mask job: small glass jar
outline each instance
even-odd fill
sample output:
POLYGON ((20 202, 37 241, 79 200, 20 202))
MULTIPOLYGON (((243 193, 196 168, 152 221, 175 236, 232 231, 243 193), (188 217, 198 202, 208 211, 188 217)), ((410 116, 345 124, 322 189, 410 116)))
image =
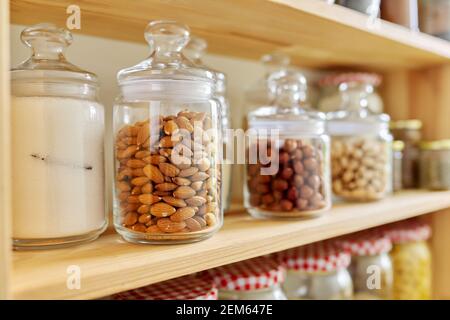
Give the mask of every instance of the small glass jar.
POLYGON ((272 259, 267 257, 260 257, 243 261, 206 271, 206 274, 213 279, 218 289, 219 300, 288 300, 280 287, 285 279, 285 270, 281 265, 272 259))
POLYGON ((215 90, 215 98, 220 102, 221 112, 222 128, 223 132, 222 136, 223 146, 223 156, 221 180, 222 188, 222 202, 224 212, 229 208, 231 200, 232 168, 232 163, 224 162, 227 160, 233 161, 227 158, 227 147, 232 141, 233 135, 228 132, 231 127, 231 120, 229 99, 227 97, 227 78, 225 74, 219 71, 206 67, 203 62, 203 57, 206 51, 207 45, 206 41, 204 39, 197 37, 192 37, 184 50, 185 55, 199 66, 209 70, 214 73, 216 77, 215 90))
POLYGON ((327 76, 328 81, 338 83, 342 98, 342 104, 337 106, 336 111, 327 113, 328 120, 327 125, 328 133, 331 138, 331 157, 332 187, 333 193, 338 199, 354 201, 370 201, 382 199, 392 192, 392 137, 389 132, 389 116, 385 114, 373 114, 368 108, 367 95, 359 89, 360 83, 358 79, 354 80, 350 77, 343 77, 337 74, 335 79, 331 76, 327 76), (359 110, 354 106, 359 103, 359 110), (360 94, 355 94, 356 90, 360 94), (357 97, 357 101, 352 101, 357 97))
POLYGON ((113 300, 218 300, 218 291, 216 286, 212 280, 201 278, 195 275, 189 275, 183 277, 177 278, 147 286, 132 290, 119 293, 112 296, 113 300))
POLYGON ((393 191, 395 192, 399 191, 403 189, 402 182, 402 167, 403 155, 404 145, 403 141, 397 140, 395 141, 394 141, 392 146, 393 148, 393 175, 392 173, 393 179, 393 191))
POLYGON ((282 71, 271 76, 271 81, 275 99, 271 106, 262 107, 249 114, 249 134, 248 159, 244 199, 246 208, 254 217, 303 217, 316 215, 325 211, 331 207, 329 163, 329 140, 325 132, 325 119, 323 114, 303 108, 306 97, 306 79, 299 73, 291 71, 286 72, 282 71))
POLYGON ((393 281, 393 267, 389 252, 392 248, 392 244, 389 238, 373 230, 369 230, 356 233, 346 237, 340 240, 342 247, 352 254, 352 259, 349 270, 352 276, 354 291, 354 298, 358 300, 367 300, 392 299, 393 281))
POLYGON ((391 240, 393 244, 393 248, 390 254, 393 264, 394 275, 393 298, 397 300, 426 300, 431 299, 431 288, 432 276, 431 265, 432 261, 431 252, 427 242, 431 234, 431 228, 427 225, 415 219, 412 219, 392 224, 385 227, 385 233, 391 240))
POLYGON ((445 39, 450 41, 450 0, 419 0, 419 23, 421 31, 435 36, 440 38, 445 39))
POLYGON ((344 6, 360 12, 368 15, 372 17, 378 17, 380 12, 380 1, 382 0, 337 0, 337 3, 344 6))
POLYGON ((198 241, 209 237, 221 227, 223 219, 222 206, 220 202, 221 194, 219 150, 222 146, 220 104, 214 97, 214 74, 208 70, 200 68, 182 55, 181 51, 189 39, 189 31, 186 26, 166 21, 153 21, 147 26, 145 37, 154 50, 150 57, 136 66, 120 71, 118 77, 121 94, 116 101, 114 109, 115 163, 116 177, 114 187, 114 222, 116 230, 128 241, 140 243, 180 243, 198 241))
POLYGON ((399 140, 404 142, 403 158, 402 163, 402 184, 404 189, 419 188, 419 144, 421 140, 421 134, 422 122, 419 120, 412 119, 410 120, 404 120, 392 121, 390 124, 390 128, 394 139, 399 140))
POLYGON ((353 293, 352 279, 347 269, 351 261, 351 257, 349 253, 344 251, 331 241, 324 241, 285 251, 276 255, 286 269, 286 280, 283 285, 283 289, 286 295, 289 300, 302 300, 306 299, 323 300, 341 300, 352 299, 353 293))
POLYGON ((21 35, 22 42, 32 49, 32 56, 11 71, 12 87, 12 173, 14 177, 12 185, 13 207, 13 244, 16 249, 40 249, 77 244, 96 239, 107 227, 104 186, 104 108, 98 101, 98 82, 96 76, 69 63, 64 56, 65 49, 72 43, 72 36, 70 32, 50 24, 40 24, 24 29, 21 35))
POLYGON ((437 141, 422 142, 420 145, 420 184, 421 188, 433 190, 450 190, 450 140, 435 140, 437 141))

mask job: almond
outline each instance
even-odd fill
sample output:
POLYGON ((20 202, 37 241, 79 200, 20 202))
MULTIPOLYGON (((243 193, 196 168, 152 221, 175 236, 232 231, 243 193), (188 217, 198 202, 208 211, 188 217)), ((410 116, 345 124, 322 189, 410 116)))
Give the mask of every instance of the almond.
POLYGON ((167 160, 167 158, 163 156, 159 155, 153 155, 143 158, 143 161, 149 164, 157 165, 163 162, 166 162, 167 160))
POLYGON ((144 167, 144 173, 148 178, 156 183, 163 183, 164 181, 164 177, 160 170, 159 171, 158 167, 149 164, 144 167))
POLYGON ((122 139, 122 143, 123 142, 128 145, 137 145, 137 138, 135 137, 126 137, 122 139))
POLYGON ((194 196, 190 198, 185 200, 188 205, 198 207, 204 205, 206 203, 206 199, 200 196, 194 196))
POLYGON ((139 149, 137 145, 133 145, 129 146, 125 149, 123 151, 119 151, 117 154, 117 157, 120 159, 129 158, 135 154, 139 149))
POLYGON ((176 165, 179 169, 186 169, 190 167, 191 167, 192 162, 190 158, 183 156, 178 155, 174 155, 171 159, 171 162, 176 165))
POLYGON ((176 140, 175 142, 173 138, 172 140, 172 136, 164 136, 159 142, 159 146, 162 148, 171 148, 175 146, 177 142, 176 140))
POLYGON ((175 177, 174 179, 173 177, 173 182, 177 184, 178 185, 182 186, 186 186, 191 184, 191 181, 189 179, 180 177, 175 177))
POLYGON ((141 187, 141 191, 143 194, 147 194, 152 192, 153 191, 153 187, 151 183, 149 183, 145 184, 145 185, 141 187))
POLYGON ((145 232, 147 227, 145 225, 138 223, 134 225, 130 228, 134 231, 139 232, 145 232))
POLYGON ((146 233, 161 233, 161 231, 157 225, 152 225, 148 227, 147 226, 146 233))
POLYGON ((139 159, 131 159, 127 161, 126 165, 131 168, 143 168, 146 164, 145 162, 139 159))
POLYGON ((134 177, 138 177, 145 176, 143 169, 144 168, 136 168, 138 169, 134 169, 132 170, 132 174, 134 177))
POLYGON ((118 199, 121 201, 123 201, 127 199, 129 195, 130 196, 131 195, 130 192, 122 192, 118 195, 118 199))
POLYGON ((173 149, 167 148, 163 148, 159 150, 159 154, 162 156, 167 157, 165 158, 170 158, 172 150, 173 149))
POLYGON ((193 208, 189 207, 183 207, 185 208, 181 208, 177 209, 175 213, 170 216, 170 220, 176 222, 180 222, 192 217, 195 215, 195 212, 193 208))
POLYGON ((128 203, 131 204, 139 204, 140 202, 139 198, 137 197, 139 196, 134 195, 130 195, 127 199, 128 203))
POLYGON ((131 180, 131 184, 135 185, 136 186, 142 186, 149 182, 149 178, 145 176, 141 176, 143 177, 137 177, 131 180))
POLYGON ((199 191, 201 190, 203 186, 203 182, 201 181, 195 181, 197 182, 193 182, 191 185, 191 189, 192 187, 195 191, 199 191))
POLYGON ((207 224, 205 220, 206 219, 201 218, 203 217, 198 216, 194 216, 192 219, 196 220, 200 225, 202 228, 207 226, 207 224))
POLYGON ((138 221, 140 223, 145 224, 147 225, 150 221, 151 223, 152 216, 150 214, 146 213, 147 214, 143 214, 139 216, 138 221))
POLYGON ((165 196, 161 199, 163 199, 163 201, 175 207, 185 207, 187 206, 186 202, 182 199, 180 199, 170 196, 165 196))
POLYGON ((198 172, 194 174, 190 177, 191 181, 195 182, 196 181, 203 181, 209 178, 209 175, 204 172, 198 172))
POLYGON ((129 191, 131 190, 131 186, 126 182, 122 181, 117 183, 117 189, 118 189, 123 192, 129 191))
POLYGON ((153 194, 161 197, 167 196, 171 196, 172 194, 172 192, 170 191, 154 191, 153 194))
POLYGON ((132 170, 130 168, 126 168, 122 170, 121 169, 117 177, 117 180, 123 180, 131 177, 132 175, 132 170))
POLYGON ((126 136, 128 137, 133 136, 137 136, 139 128, 134 126, 132 126, 128 125, 130 126, 126 126, 119 131, 119 136, 126 136))
POLYGON ((144 150, 136 152, 135 157, 135 158, 139 159, 143 159, 150 156, 151 155, 150 151, 144 150))
POLYGON ((161 191, 170 191, 175 190, 178 186, 177 184, 165 182, 165 183, 158 184, 155 186, 156 190, 161 191))
POLYGON ((139 205, 140 204, 130 203, 125 202, 122 206, 122 202, 121 205, 123 214, 124 213, 130 212, 132 211, 136 211, 138 209, 139 205))
POLYGON ((138 186, 135 186, 131 191, 131 195, 138 195, 142 193, 141 190, 142 189, 138 186))
POLYGON ((174 233, 179 232, 182 230, 186 227, 186 223, 182 222, 174 222, 167 218, 162 218, 164 219, 160 219, 157 221, 157 225, 162 232, 170 233, 174 233))
POLYGON ((123 220, 123 224, 126 226, 131 226, 135 224, 138 220, 138 214, 135 212, 128 212, 130 213, 126 214, 123 220))
POLYGON ((195 167, 191 167, 186 169, 181 170, 178 176, 183 177, 188 177, 193 175, 198 172, 199 169, 195 167))
POLYGON ((161 200, 162 199, 158 196, 157 196, 150 194, 142 194, 138 197, 139 199, 139 201, 143 204, 151 205, 161 200))
MULTIPOLYGON (((188 229, 193 232, 198 231, 202 229, 202 225, 195 219, 193 218, 189 218, 185 220, 184 221, 188 229)), ((206 223, 205 224, 206 226, 206 223)))
POLYGON ((179 128, 187 130, 190 133, 192 133, 194 129, 188 118, 187 118, 183 116, 180 116, 176 118, 175 121, 179 128))
POLYGON ((176 209, 170 205, 166 203, 162 202, 158 202, 160 203, 153 204, 150 209, 150 213, 154 216, 159 217, 166 217, 171 215, 175 213, 176 211, 176 209))
POLYGON ((171 177, 175 177, 180 173, 180 169, 178 168, 174 165, 170 163, 165 163, 165 162, 159 164, 159 167, 162 173, 166 176, 171 177))
POLYGON ((217 224, 217 220, 215 215, 212 213, 207 213, 204 217, 206 222, 208 226, 213 226, 217 224))
POLYGON ((150 134, 150 129, 148 124, 147 124, 140 126, 137 136, 137 145, 141 145, 149 138, 150 134))
POLYGON ((207 171, 210 167, 210 162, 208 158, 201 158, 197 163, 197 167, 198 167, 200 171, 207 171))
POLYGON ((196 193, 195 190, 194 190, 188 186, 179 186, 173 193, 176 198, 185 199, 191 198, 191 197, 195 196, 196 193))
POLYGON ((137 210, 137 212, 140 214, 148 214, 150 208, 149 205, 145 204, 141 205, 137 210))

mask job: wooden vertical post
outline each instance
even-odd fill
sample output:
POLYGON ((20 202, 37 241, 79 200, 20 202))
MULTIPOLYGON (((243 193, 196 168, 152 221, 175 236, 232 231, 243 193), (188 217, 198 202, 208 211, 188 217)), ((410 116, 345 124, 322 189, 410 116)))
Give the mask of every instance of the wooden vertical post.
POLYGON ((10 168, 11 164, 10 159, 10 103, 9 56, 10 52, 9 31, 9 1, 0 1, 0 299, 7 299, 9 296, 9 287, 11 264, 11 238, 10 234, 11 230, 11 172, 10 168))

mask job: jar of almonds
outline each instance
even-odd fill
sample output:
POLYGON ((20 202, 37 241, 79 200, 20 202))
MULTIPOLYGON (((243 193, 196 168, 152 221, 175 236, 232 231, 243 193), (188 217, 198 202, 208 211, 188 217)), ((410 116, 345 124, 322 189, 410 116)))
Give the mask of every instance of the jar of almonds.
POLYGON ((327 113, 328 120, 327 125, 328 132, 331 137, 331 157, 332 189, 335 196, 342 199, 356 201, 371 201, 380 199, 391 193, 392 189, 392 137, 389 131, 389 123, 390 119, 387 114, 374 114, 368 107, 368 98, 366 94, 359 94, 359 109, 355 109, 355 104, 353 91, 355 86, 359 85, 358 81, 345 78, 345 82, 336 76, 340 82, 339 89, 343 98, 336 111, 327 113))
POLYGON ((219 102, 213 98, 215 78, 213 72, 200 68, 182 55, 181 51, 189 40, 189 30, 186 26, 166 21, 153 21, 146 27, 145 38, 154 50, 149 58, 137 65, 120 71, 118 77, 121 94, 115 106, 114 115, 115 150, 114 221, 116 229, 127 241, 143 243, 159 243, 192 242, 207 238, 217 231, 222 224, 221 187, 220 178, 221 168, 219 159, 221 144, 221 119, 219 102))
POLYGON ((253 216, 262 217, 302 217, 316 215, 329 209, 331 205, 329 165, 329 139, 325 132, 325 116, 321 113, 309 110, 305 104, 307 86, 305 76, 293 71, 280 71, 272 75, 269 79, 275 98, 271 106, 262 107, 249 114, 249 140, 247 156, 245 195, 245 206, 253 216))

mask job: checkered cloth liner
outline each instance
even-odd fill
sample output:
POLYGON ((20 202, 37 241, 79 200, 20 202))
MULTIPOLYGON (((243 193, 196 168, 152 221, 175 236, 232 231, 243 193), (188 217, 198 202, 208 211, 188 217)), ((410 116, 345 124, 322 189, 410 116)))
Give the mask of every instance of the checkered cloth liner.
POLYGON ((284 251, 277 254, 278 258, 288 270, 304 271, 313 273, 316 272, 330 272, 348 267, 351 260, 351 255, 338 246, 334 241, 323 241, 284 251))
POLYGON ((381 83, 382 79, 380 75, 373 73, 339 73, 337 74, 333 74, 326 76, 319 81, 319 85, 322 86, 334 85, 338 85, 342 83, 366 83, 374 85, 372 86, 377 86, 381 83))
POLYGON ((431 235, 431 230, 430 226, 422 222, 417 219, 410 219, 390 224, 385 226, 381 228, 382 232, 388 237, 389 237, 393 244, 398 244, 411 242, 422 241, 426 241, 431 235))
POLYGON ((193 275, 191 275, 162 282, 117 294, 114 296, 114 300, 218 300, 218 294, 217 289, 213 282, 193 275))
POLYGON ((275 260, 268 257, 260 257, 248 260, 247 260, 206 271, 207 277, 212 277, 219 289, 223 290, 238 291, 248 291, 269 288, 284 281, 285 277, 285 269, 278 263, 275 260))
POLYGON ((337 240, 339 244, 344 249, 349 252, 353 255, 358 256, 368 256, 377 255, 389 252, 392 248, 392 244, 389 238, 383 235, 379 232, 375 230, 366 230, 361 232, 355 233, 337 240))

